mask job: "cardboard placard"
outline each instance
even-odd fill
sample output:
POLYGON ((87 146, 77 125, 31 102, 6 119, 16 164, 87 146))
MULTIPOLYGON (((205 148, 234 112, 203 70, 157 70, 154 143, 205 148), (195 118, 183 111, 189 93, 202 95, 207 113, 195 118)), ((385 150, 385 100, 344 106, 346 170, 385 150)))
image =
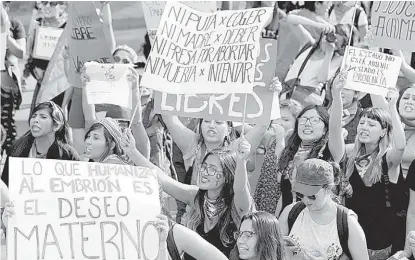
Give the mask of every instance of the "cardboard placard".
POLYGON ((273 12, 272 8, 260 8, 231 11, 221 11, 213 13, 203 13, 177 2, 167 2, 161 19, 156 38, 146 65, 141 84, 146 87, 173 94, 200 94, 249 93, 253 91, 256 60, 259 48, 259 40, 263 27, 273 12))
POLYGON ((415 6, 413 1, 380 1, 378 2, 374 2, 372 9, 372 14, 371 18, 372 26, 372 32, 374 36, 374 45, 385 48, 404 50, 411 52, 415 52, 415 6))
MULTIPOLYGON (((156 35, 157 29, 159 26, 166 2, 164 1, 142 1, 142 7, 146 24, 147 29, 151 43, 153 45, 156 35)), ((199 11, 208 13, 216 11, 217 9, 216 1, 186 1, 182 3, 190 7, 199 11)))
POLYGON ((386 96, 388 92, 389 88, 395 88, 402 61, 403 60, 399 57, 365 49, 362 49, 348 46, 346 49, 347 54, 346 56, 345 65, 348 72, 347 83, 345 88, 377 95, 386 96))
POLYGON ((158 232, 154 226, 155 217, 160 214, 159 187, 156 173, 151 169, 126 165, 117 165, 71 161, 33 159, 29 158, 10 158, 10 169, 13 173, 10 177, 10 195, 13 199, 15 214, 9 221, 8 228, 8 260, 32 260, 43 259, 47 260, 66 259, 145 259, 154 260, 158 259, 159 244, 158 232))
POLYGON ((82 86, 80 78, 80 71, 84 64, 89 61, 94 61, 100 63, 114 63, 111 50, 110 49, 110 44, 104 33, 102 24, 98 16, 95 8, 93 2, 87 1, 81 1, 79 2, 69 2, 69 12, 68 25, 71 29, 69 44, 70 68, 68 80, 71 85, 76 86, 82 86))
POLYGON ((36 33, 35 44, 33 52, 33 57, 38 59, 47 60, 51 60, 53 54, 60 38, 64 30, 64 29, 59 28, 47 27, 42 27, 42 26, 37 28, 36 33))
POLYGON ((37 97, 36 103, 39 103, 51 100, 58 95, 67 90, 70 86, 68 82, 67 76, 65 73, 65 61, 64 56, 66 51, 65 46, 68 42, 68 35, 70 34, 70 30, 69 26, 66 26, 57 44, 53 54, 47 68, 42 82, 42 86, 39 90, 37 97))
MULTIPOLYGON (((204 118, 210 120, 219 120, 239 122, 243 122, 243 111, 245 98, 246 94, 242 94, 230 93, 232 94, 191 95, 171 94, 154 91, 154 104, 156 113, 194 118, 204 118)), ((276 93, 269 90, 269 85, 274 75, 276 65, 277 47, 277 41, 269 39, 261 39, 260 55, 257 59, 255 78, 254 94, 248 94, 246 122, 256 124, 268 124, 272 119, 276 119, 280 117, 278 97, 276 93)))
POLYGON ((130 71, 131 66, 122 64, 103 64, 88 62, 85 64, 86 70, 86 74, 89 76, 90 80, 86 85, 86 96, 88 104, 111 104, 132 109, 132 98, 131 100, 132 90, 127 79, 127 76, 130 71))

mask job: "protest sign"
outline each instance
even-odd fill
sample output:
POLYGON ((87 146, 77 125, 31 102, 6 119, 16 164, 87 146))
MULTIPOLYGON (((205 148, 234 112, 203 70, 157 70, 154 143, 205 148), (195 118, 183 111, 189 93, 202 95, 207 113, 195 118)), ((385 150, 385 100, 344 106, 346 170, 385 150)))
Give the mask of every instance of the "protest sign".
POLYGON ((374 44, 380 47, 393 49, 398 48, 398 49, 413 52, 415 51, 415 6, 413 1, 380 1, 378 2, 374 2, 372 9, 372 14, 371 18, 372 24, 372 32, 374 36, 374 44))
POLYGON ((63 29, 59 28, 47 27, 40 27, 35 31, 37 31, 35 40, 35 44, 33 53, 33 57, 39 59, 46 60, 50 60, 54 52, 59 39, 63 32, 63 29))
POLYGON ((82 86, 80 78, 80 71, 86 61, 95 61, 99 63, 113 63, 113 60, 109 42, 105 36, 102 25, 95 9, 93 2, 87 1, 81 1, 79 2, 69 2, 69 11, 68 24, 71 28, 71 33, 69 43, 69 50, 70 62, 68 80, 71 85, 76 86, 82 86))
POLYGON ((57 44, 53 54, 46 70, 45 74, 43 78, 42 85, 37 96, 36 104, 37 103, 48 101, 52 99, 66 90, 70 87, 67 77, 65 73, 65 60, 64 55, 66 55, 65 45, 68 43, 68 37, 70 33, 70 29, 69 26, 66 26, 57 44))
POLYGON ((272 8, 260 8, 232 11, 221 11, 213 13, 202 13, 177 2, 167 2, 162 17, 155 41, 149 57, 143 74, 142 85, 156 90, 173 94, 196 94, 205 93, 209 94, 238 93, 252 93, 253 89, 257 55, 259 51, 259 40, 263 27, 272 14, 272 8))
POLYGON ((92 62, 85 63, 86 73, 89 76, 90 80, 86 85, 86 96, 88 104, 112 104, 132 109, 132 100, 131 102, 132 90, 130 84, 127 79, 127 76, 130 71, 131 66, 123 64, 103 64, 92 62))
POLYGON ((14 260, 99 259, 141 259, 156 260, 158 253, 158 232, 154 226, 154 221, 160 212, 159 189, 157 175, 153 170, 127 165, 117 165, 69 161, 32 159, 28 158, 10 158, 10 169, 13 173, 10 177, 10 195, 13 199, 15 214, 9 221, 8 232, 8 260, 14 260))
POLYGON ((347 83, 345 88, 377 95, 386 96, 390 87, 395 87, 399 73, 402 61, 400 57, 390 55, 374 51, 348 46, 346 49, 347 55, 345 55, 345 65, 348 72, 347 83))
MULTIPOLYGON (((157 29, 159 26, 166 2, 164 1, 142 1, 142 7, 146 24, 147 29, 152 46, 155 39, 157 29)), ((182 3, 190 7, 199 11, 208 13, 216 11, 217 7, 215 1, 187 1, 182 3)))
MULTIPOLYGON (((154 91, 154 104, 156 113, 186 117, 197 118, 204 118, 210 120, 221 120, 228 121, 243 122, 243 115, 244 105, 246 94, 241 94, 231 93, 220 95, 194 95, 170 94, 154 91)), ((278 97, 276 93, 269 90, 269 84, 274 75, 276 64, 277 41, 269 39, 261 39, 260 55, 257 59, 254 93, 248 95, 246 111, 246 122, 257 124, 268 124, 271 119, 280 118, 278 97)))

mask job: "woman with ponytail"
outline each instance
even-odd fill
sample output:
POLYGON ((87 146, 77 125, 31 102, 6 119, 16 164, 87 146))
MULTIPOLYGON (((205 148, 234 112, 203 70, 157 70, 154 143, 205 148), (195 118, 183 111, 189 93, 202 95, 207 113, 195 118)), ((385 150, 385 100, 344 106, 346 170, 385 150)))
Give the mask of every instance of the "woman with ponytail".
MULTIPOLYGON (((61 108, 52 101, 49 101, 38 104, 33 110, 30 116, 29 123, 30 130, 14 143, 11 148, 10 157, 19 157, 45 159, 68 160, 73 160, 77 161, 80 159, 78 154, 72 146, 70 141, 67 122, 65 121, 64 114, 61 108)), ((4 166, 2 177, 2 179, 6 185, 8 185, 9 175, 9 157, 8 157, 4 166)))

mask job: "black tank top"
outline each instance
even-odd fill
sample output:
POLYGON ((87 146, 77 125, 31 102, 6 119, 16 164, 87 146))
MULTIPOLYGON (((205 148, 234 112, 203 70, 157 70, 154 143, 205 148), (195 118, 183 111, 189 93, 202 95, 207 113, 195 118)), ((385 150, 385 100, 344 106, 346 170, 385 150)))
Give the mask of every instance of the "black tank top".
MULTIPOLYGON (((217 224, 216 223, 215 227, 205 234, 204 230, 204 226, 203 222, 197 227, 196 232, 203 238, 208 242, 214 246, 220 251, 228 258, 232 249, 233 249, 236 243, 236 242, 233 238, 233 233, 238 230, 237 229, 237 228, 233 221, 231 221, 228 227, 228 234, 233 241, 229 247, 223 245, 220 235, 219 225, 217 224)), ((197 260, 195 259, 189 255, 185 254, 184 256, 184 260, 197 260)))
POLYGON ((366 237, 368 249, 377 250, 388 248, 392 243, 394 228, 396 226, 394 223, 396 218, 390 202, 390 192, 392 185, 389 181, 388 174, 388 168, 386 160, 386 155, 382 159, 382 181, 374 184, 370 187, 367 187, 362 180, 355 166, 349 181, 353 189, 353 194, 351 198, 346 199, 346 207, 352 210, 357 214, 359 223, 362 227, 366 237))

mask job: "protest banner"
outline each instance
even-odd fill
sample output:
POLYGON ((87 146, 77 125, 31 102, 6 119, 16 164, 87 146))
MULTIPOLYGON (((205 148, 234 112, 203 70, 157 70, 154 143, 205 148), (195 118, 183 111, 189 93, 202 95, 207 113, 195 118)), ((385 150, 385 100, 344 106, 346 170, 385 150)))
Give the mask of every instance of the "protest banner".
POLYGON ((346 51, 347 53, 345 63, 345 67, 348 71, 347 82, 345 88, 377 95, 386 96, 390 87, 395 87, 399 73, 402 61, 400 57, 390 55, 374 51, 347 46, 346 51))
POLYGON ((231 93, 220 95, 193 95, 171 94, 154 91, 154 108, 156 113, 186 117, 197 118, 204 118, 210 120, 219 120, 239 122, 243 122, 243 114, 245 97, 248 96, 246 111, 246 122, 256 124, 268 124, 271 119, 276 119, 280 117, 278 97, 276 93, 269 90, 269 84, 274 75, 276 65, 277 47, 277 41, 269 39, 261 39, 260 55, 257 59, 254 93, 249 95, 243 94, 231 93))
POLYGON ((374 2, 372 9, 371 22, 372 20, 372 32, 374 36, 374 44, 380 47, 393 49, 397 48, 406 51, 415 52, 415 6, 413 1, 380 1, 378 2, 374 2))
POLYGON ((65 60, 64 56, 66 52, 65 47, 68 42, 68 37, 70 33, 70 29, 67 25, 58 41, 53 54, 44 75, 42 83, 38 93, 36 103, 48 101, 65 91, 70 87, 67 78, 65 71, 65 60))
POLYGON ((167 2, 157 31, 157 35, 143 74, 142 85, 156 90, 173 94, 201 94, 252 93, 254 84, 254 76, 256 68, 256 60, 260 45, 259 40, 263 27, 272 14, 273 8, 260 8, 231 11, 220 11, 212 13, 202 13, 177 2, 167 2))
POLYGON ((117 165, 71 161, 49 160, 26 158, 10 158, 10 169, 13 173, 10 177, 10 195, 13 199, 15 214, 9 221, 8 230, 8 260, 14 260, 99 259, 137 259, 154 260, 158 259, 159 241, 158 232, 154 226, 154 221, 160 212, 159 189, 157 175, 153 170, 127 165, 117 165))
POLYGON ((123 64, 103 64, 92 62, 85 63, 86 73, 89 76, 90 80, 86 85, 86 96, 88 104, 112 104, 132 109, 132 100, 131 102, 132 90, 129 81, 127 80, 127 76, 130 71, 131 66, 123 64))
POLYGON ((93 2, 87 1, 82 1, 78 2, 69 2, 69 11, 68 24, 71 28, 71 33, 69 41, 69 50, 70 62, 68 80, 71 85, 76 86, 81 86, 80 71, 85 62, 92 61, 100 63, 114 63, 109 42, 104 33, 102 24, 97 13, 93 2))
MULTIPOLYGON (((144 15, 146 25, 150 40, 152 45, 153 45, 155 38, 157 29, 159 26, 166 2, 164 1, 142 1, 142 7, 144 15)), ((217 7, 216 6, 216 1, 187 1, 182 3, 190 7, 199 11, 208 13, 216 11, 217 7)))
POLYGON ((35 31, 37 31, 35 40, 35 44, 33 53, 33 57, 39 59, 46 60, 50 60, 54 52, 59 39, 63 32, 63 29, 59 28, 47 27, 40 27, 35 31))

